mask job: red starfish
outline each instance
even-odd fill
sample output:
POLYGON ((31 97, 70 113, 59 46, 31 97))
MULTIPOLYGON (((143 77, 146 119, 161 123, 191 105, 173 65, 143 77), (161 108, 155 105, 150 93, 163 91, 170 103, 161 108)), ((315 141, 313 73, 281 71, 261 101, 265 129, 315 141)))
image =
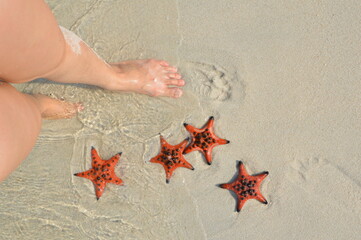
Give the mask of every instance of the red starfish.
POLYGON ((166 183, 169 183, 169 181, 173 173, 173 171, 179 167, 184 167, 189 169, 194 170, 193 166, 185 160, 185 159, 182 153, 187 144, 189 140, 188 138, 183 141, 179 144, 174 146, 167 143, 163 137, 164 136, 160 136, 161 150, 161 152, 156 156, 149 161, 153 163, 157 163, 162 164, 166 172, 166 183))
POLYGON ((228 144, 230 141, 217 137, 213 131, 214 118, 215 117, 211 116, 206 124, 203 128, 199 129, 192 126, 186 123, 184 123, 184 125, 188 131, 192 136, 192 143, 186 148, 184 152, 185 154, 198 150, 202 151, 205 157, 208 164, 211 165, 212 161, 212 149, 216 146, 226 144, 228 144))
POLYGON ((231 183, 221 184, 219 186, 226 189, 233 191, 237 196, 238 200, 237 207, 237 212, 239 212, 247 200, 251 199, 255 199, 265 204, 269 203, 262 195, 259 189, 260 185, 263 180, 269 173, 266 171, 254 176, 248 174, 242 162, 240 160, 238 164, 239 172, 237 179, 231 183))
POLYGON ((107 183, 111 183, 119 185, 123 185, 123 181, 115 175, 114 168, 120 158, 121 152, 117 154, 110 159, 106 160, 102 160, 93 146, 91 150, 92 164, 92 169, 87 171, 74 174, 76 176, 83 177, 88 179, 92 181, 95 187, 97 201, 103 193, 105 187, 107 183))

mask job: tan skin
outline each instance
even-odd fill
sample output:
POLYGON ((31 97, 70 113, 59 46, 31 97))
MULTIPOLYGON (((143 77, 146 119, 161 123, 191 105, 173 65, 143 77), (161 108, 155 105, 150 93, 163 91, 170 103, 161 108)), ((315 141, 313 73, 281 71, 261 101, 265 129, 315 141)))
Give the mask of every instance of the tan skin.
POLYGON ((8 83, 22 83, 41 77, 57 82, 68 83, 81 83, 94 85, 105 89, 117 91, 128 91, 155 96, 164 96, 177 98, 183 94, 181 88, 185 83, 175 67, 171 66, 165 61, 152 59, 120 62, 107 64, 96 55, 84 42, 80 42, 81 54, 75 53, 64 37, 51 11, 43 0, 0 0, 0 101, 0 159, 0 181, 4 180, 27 156, 33 147, 40 131, 42 118, 51 119, 70 118, 83 108, 81 104, 64 102, 41 95, 31 95, 20 93, 8 83))

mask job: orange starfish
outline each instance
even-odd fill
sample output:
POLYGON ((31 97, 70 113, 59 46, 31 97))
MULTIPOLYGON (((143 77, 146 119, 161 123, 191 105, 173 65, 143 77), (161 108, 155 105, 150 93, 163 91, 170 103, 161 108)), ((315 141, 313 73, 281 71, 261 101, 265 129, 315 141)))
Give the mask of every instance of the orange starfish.
POLYGON ((212 161, 212 149, 216 146, 231 143, 228 140, 217 137, 213 131, 214 118, 215 117, 211 116, 206 124, 203 128, 199 129, 192 126, 186 123, 184 123, 184 125, 189 133, 192 135, 192 143, 185 149, 184 153, 186 154, 197 150, 202 151, 208 164, 211 165, 212 161))
POLYGON ((92 181, 95 187, 97 201, 102 195, 105 187, 107 183, 111 183, 119 185, 123 185, 123 181, 115 175, 114 169, 121 156, 121 152, 117 154, 108 160, 102 160, 93 146, 91 150, 92 164, 92 169, 87 171, 74 174, 76 176, 86 178, 92 181))
POLYGON ((160 136, 161 150, 161 152, 156 156, 149 161, 153 163, 157 163, 162 164, 166 173, 166 183, 169 183, 171 177, 173 173, 173 171, 179 167, 184 167, 189 169, 194 170, 193 166, 184 159, 183 152, 189 140, 188 138, 183 141, 179 144, 174 146, 167 143, 163 136, 160 136))
POLYGON ((231 183, 221 184, 219 186, 226 189, 233 191, 237 196, 238 200, 237 207, 237 213, 241 210, 246 201, 250 199, 255 199, 265 204, 269 203, 262 195, 259 189, 260 185, 263 180, 269 173, 266 171, 254 176, 248 174, 242 162, 240 160, 238 164, 239 172, 237 179, 231 183))

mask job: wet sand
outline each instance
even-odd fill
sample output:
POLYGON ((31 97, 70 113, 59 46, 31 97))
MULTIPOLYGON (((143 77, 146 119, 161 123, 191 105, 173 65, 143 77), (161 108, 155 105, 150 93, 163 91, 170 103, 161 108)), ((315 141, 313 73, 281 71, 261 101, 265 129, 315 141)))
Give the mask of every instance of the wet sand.
POLYGON ((165 59, 177 66, 187 82, 182 99, 153 98, 131 93, 116 93, 88 86, 58 84, 41 79, 16 87, 25 92, 46 94, 69 101, 83 102, 85 109, 77 118, 69 120, 45 121, 37 143, 31 154, 9 178, 0 184, 0 239, 223 239, 357 239, 361 233, 361 143, 360 44, 361 33, 359 29, 361 3, 357 1, 342 3, 335 1, 304 2, 256 1, 151 1, 96 0, 62 1, 48 0, 49 4, 61 25, 73 31, 84 39, 106 62, 143 58, 165 59), (199 152, 192 152, 184 157, 194 166, 195 172, 184 168, 177 169, 169 184, 165 183, 165 174, 162 166, 148 161, 159 152, 159 133, 165 136, 169 144, 178 144, 188 136, 183 121, 201 128, 210 116, 215 116, 215 133, 232 143, 216 147, 213 153, 213 163, 210 167, 199 152), (217 184, 229 182, 237 172, 236 166, 237 160, 243 160, 250 175, 266 171, 270 173, 261 185, 261 191, 270 204, 264 205, 254 200, 248 201, 240 213, 235 212, 236 200, 229 191, 216 187, 217 184), (101 199, 97 202, 92 182, 72 175, 91 168, 90 149, 94 145, 104 160, 119 152, 124 152, 114 172, 124 181, 125 186, 108 185, 101 199))

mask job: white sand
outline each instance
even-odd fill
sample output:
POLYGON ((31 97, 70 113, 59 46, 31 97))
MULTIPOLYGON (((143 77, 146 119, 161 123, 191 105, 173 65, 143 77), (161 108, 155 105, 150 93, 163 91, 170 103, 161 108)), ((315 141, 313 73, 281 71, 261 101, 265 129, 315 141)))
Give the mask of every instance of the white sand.
POLYGON ((48 0, 59 23, 78 34, 107 61, 152 57, 165 59, 178 66, 187 81, 186 92, 182 99, 176 100, 110 92, 88 87, 37 82, 19 86, 23 91, 47 93, 71 101, 83 101, 86 109, 76 120, 46 121, 36 146, 26 161, 1 185, 0 239, 227 239, 359 239, 361 235, 361 92, 361 60, 360 1, 246 1, 242 0, 222 1, 215 0, 201 1, 132 1, 118 0, 96 1, 48 0), (212 167, 206 164, 199 152, 187 154, 186 158, 196 170, 178 169, 167 186, 163 167, 148 162, 160 149, 157 135, 160 131, 172 145, 178 143, 188 135, 181 123, 186 122, 201 127, 210 115, 215 115, 215 131, 221 137, 231 140, 231 144, 214 148, 212 167), (270 172, 260 189, 270 204, 264 205, 254 200, 248 201, 240 213, 235 212, 235 199, 229 192, 214 185, 230 181, 237 171, 236 160, 243 160, 250 174, 255 174, 266 170, 270 172), (96 146, 101 156, 107 158, 122 150, 123 154, 115 172, 124 180, 126 186, 108 185, 101 199, 96 201, 92 183, 85 179, 74 177, 74 173, 90 168, 90 146, 96 146))

